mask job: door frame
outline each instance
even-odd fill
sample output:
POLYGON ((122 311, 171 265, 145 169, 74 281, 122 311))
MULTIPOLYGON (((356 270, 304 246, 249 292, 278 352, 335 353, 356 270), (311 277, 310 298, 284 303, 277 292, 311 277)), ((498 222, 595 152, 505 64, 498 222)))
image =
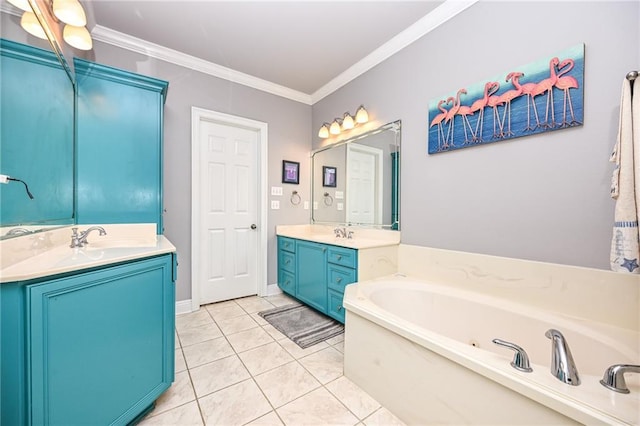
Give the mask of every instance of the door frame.
POLYGON ((199 152, 200 130, 200 123, 205 121, 252 130, 258 132, 258 149, 256 150, 258 171, 257 176, 258 180, 257 199, 258 218, 257 271, 257 295, 262 296, 267 294, 267 212, 267 189, 268 127, 267 123, 192 106, 191 111, 192 130, 191 135, 191 164, 192 168, 191 205, 191 310, 196 312, 200 307, 200 289, 198 283, 200 282, 201 260, 197 255, 201 240, 198 233, 201 217, 201 204, 199 198, 201 187, 201 172, 199 152))

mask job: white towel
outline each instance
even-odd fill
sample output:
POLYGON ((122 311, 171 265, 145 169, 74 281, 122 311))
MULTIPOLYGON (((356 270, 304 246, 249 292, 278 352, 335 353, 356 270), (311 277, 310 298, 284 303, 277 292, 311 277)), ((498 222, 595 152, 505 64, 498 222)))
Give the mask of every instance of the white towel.
POLYGON ((640 209, 640 93, 632 96, 632 86, 635 82, 624 79, 622 89, 618 138, 610 159, 616 165, 612 178, 611 196, 616 200, 613 233, 610 258, 611 270, 619 272, 640 274, 640 236, 638 228, 638 213, 640 209))

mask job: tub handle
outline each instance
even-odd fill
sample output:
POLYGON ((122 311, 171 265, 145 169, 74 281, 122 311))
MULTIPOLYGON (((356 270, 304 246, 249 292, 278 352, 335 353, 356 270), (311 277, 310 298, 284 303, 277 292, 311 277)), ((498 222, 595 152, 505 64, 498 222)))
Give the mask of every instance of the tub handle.
POLYGON ((506 347, 515 351, 513 361, 509 364, 514 368, 523 372, 532 372, 533 370, 530 366, 530 364, 528 356, 523 348, 513 343, 509 342, 499 339, 493 339, 492 342, 497 345, 506 347))
POLYGON ((640 365, 622 364, 617 364, 609 367, 605 372, 603 378, 600 382, 602 385, 613 391, 626 394, 630 393, 623 374, 629 372, 640 373, 640 365))

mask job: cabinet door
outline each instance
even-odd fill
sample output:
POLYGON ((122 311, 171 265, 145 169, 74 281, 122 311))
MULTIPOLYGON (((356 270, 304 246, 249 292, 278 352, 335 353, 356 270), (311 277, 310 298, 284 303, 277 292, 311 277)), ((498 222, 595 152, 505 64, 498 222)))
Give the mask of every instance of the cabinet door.
POLYGON ((174 377, 174 328, 175 302, 171 255, 158 257, 43 283, 28 286, 26 292, 28 331, 30 392, 31 424, 127 424, 154 401, 169 387, 174 377))
POLYGON ((76 59, 74 63, 77 76, 77 179, 79 183, 77 193, 77 223, 158 223, 158 234, 162 234, 162 131, 165 82, 76 59))
POLYGON ((297 254, 297 282, 296 297, 307 304, 324 313, 327 313, 327 249, 325 245, 304 241, 298 241, 296 246, 297 254))

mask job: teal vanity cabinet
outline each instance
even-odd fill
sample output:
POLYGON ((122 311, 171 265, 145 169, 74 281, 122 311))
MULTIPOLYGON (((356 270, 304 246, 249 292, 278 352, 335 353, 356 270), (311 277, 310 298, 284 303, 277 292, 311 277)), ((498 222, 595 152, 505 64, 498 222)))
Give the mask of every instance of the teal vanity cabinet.
POLYGON ((0 424, 5 425, 71 425, 76 424, 125 425, 139 417, 174 381, 175 254, 170 253, 108 266, 29 281, 0 284, 1 354, 1 405, 0 424))
POLYGON ((77 102, 77 220, 79 224, 96 223, 157 223, 158 234, 163 234, 162 219, 162 166, 163 109, 168 83, 166 82, 75 58, 77 102))
POLYGON ((342 304, 345 286, 357 281, 357 272, 358 250, 286 237, 278 236, 278 286, 286 293, 296 298, 319 311, 344 323, 345 314, 342 304))

